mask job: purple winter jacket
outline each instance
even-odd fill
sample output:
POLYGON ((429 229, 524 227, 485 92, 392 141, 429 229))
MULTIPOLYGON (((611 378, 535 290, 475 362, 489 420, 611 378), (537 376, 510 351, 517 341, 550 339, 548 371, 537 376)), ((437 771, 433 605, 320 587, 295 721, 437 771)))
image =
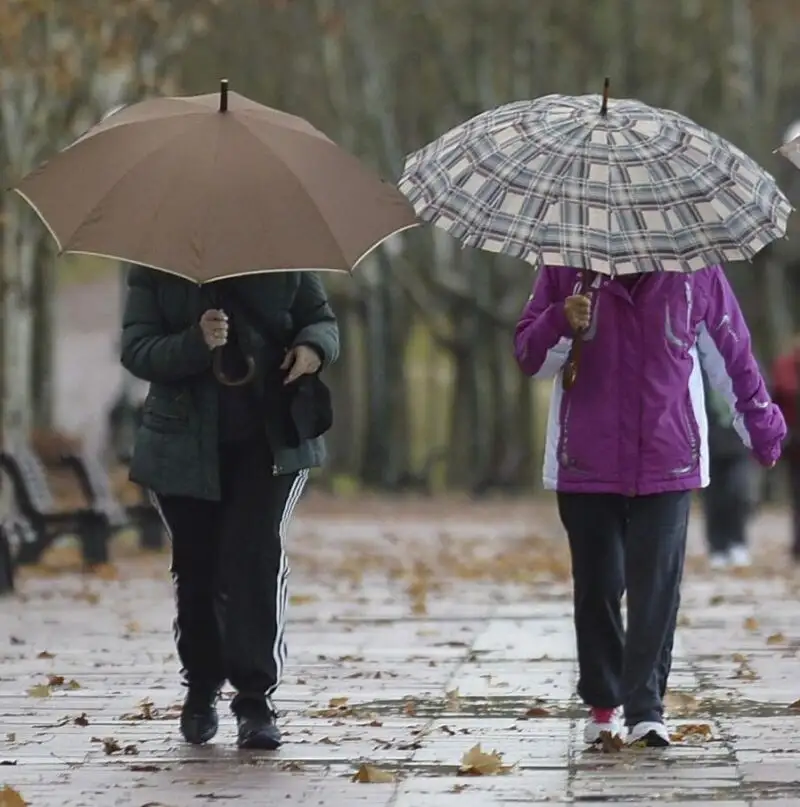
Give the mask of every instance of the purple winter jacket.
POLYGON ((586 332, 577 379, 570 390, 562 390, 562 372, 573 338, 564 310, 564 300, 580 289, 580 273, 575 269, 549 266, 542 267, 515 332, 515 355, 524 373, 539 378, 555 377, 548 422, 544 468, 544 487, 565 492, 607 492, 632 496, 691 489, 709 484, 707 425, 700 361, 713 384, 728 400, 735 414, 734 427, 762 465, 770 465, 778 459, 787 428, 778 407, 772 403, 751 350, 751 339, 741 310, 721 267, 710 267, 692 274, 658 273, 643 276, 630 293, 621 282, 596 274, 588 292, 592 299, 592 320, 586 332))

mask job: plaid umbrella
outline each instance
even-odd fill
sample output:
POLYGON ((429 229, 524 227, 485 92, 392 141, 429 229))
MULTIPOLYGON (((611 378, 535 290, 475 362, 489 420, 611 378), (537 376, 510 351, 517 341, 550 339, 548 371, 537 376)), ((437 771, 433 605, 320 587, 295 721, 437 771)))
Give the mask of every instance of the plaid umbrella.
POLYGON ((654 271, 694 271, 709 265, 751 258, 769 242, 784 235, 792 207, 771 176, 734 145, 683 116, 633 100, 607 100, 607 81, 605 95, 570 96, 554 95, 508 104, 472 118, 408 157, 398 188, 410 199, 419 217, 458 238, 464 246, 505 253, 531 262, 582 268, 609 275, 654 271))

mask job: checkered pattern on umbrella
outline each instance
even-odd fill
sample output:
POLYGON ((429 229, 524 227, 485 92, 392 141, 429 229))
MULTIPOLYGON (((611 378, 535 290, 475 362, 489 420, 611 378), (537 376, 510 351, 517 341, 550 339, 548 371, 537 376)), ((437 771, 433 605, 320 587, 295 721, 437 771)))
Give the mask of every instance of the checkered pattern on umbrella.
POLYGON ((399 186, 423 221, 435 224, 468 246, 508 254, 531 262, 588 269, 610 275, 654 271, 692 271, 728 261, 748 260, 771 241, 784 235, 792 207, 771 176, 737 147, 681 115, 632 100, 609 100, 607 116, 600 115, 602 97, 548 95, 532 101, 515 102, 475 116, 408 157, 399 186))

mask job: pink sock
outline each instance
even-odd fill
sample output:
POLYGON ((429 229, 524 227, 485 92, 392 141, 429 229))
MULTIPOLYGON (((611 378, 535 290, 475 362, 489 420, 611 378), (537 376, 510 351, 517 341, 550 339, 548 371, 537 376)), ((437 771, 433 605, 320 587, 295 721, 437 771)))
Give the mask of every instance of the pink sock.
POLYGON ((613 708, 603 708, 591 707, 591 713, 596 723, 610 723, 615 711, 613 708))

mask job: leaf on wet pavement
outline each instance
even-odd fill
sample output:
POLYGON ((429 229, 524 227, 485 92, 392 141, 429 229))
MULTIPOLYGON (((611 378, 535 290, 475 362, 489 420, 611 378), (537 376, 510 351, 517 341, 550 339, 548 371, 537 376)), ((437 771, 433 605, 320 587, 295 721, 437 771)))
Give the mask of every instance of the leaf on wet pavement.
POLYGON ((374 783, 383 784, 395 782, 396 778, 393 773, 367 764, 362 764, 352 777, 351 781, 361 783, 374 783))
POLYGON ((600 742, 599 746, 595 746, 599 752, 607 754, 613 754, 620 753, 625 746, 625 742, 619 734, 608 731, 601 731, 599 737, 600 742))
POLYGON ((101 737, 92 737, 91 742, 101 744, 106 755, 110 755, 121 752, 123 750, 121 745, 115 738, 111 737, 99 738, 101 737))
POLYGON ((524 714, 524 718, 533 718, 546 717, 550 715, 550 713, 547 709, 540 705, 534 705, 527 708, 524 714))
POLYGON ((80 727, 86 727, 89 725, 89 721, 88 717, 86 713, 82 713, 82 714, 74 718, 73 723, 80 727))
POLYGON ((415 700, 411 698, 407 698, 405 701, 403 710, 405 715, 412 717, 416 715, 417 709, 417 705, 415 700))
POLYGON ((296 606, 300 606, 318 601, 318 596, 314 595, 298 594, 294 594, 296 595, 291 595, 289 599, 290 605, 296 606))
POLYGON ((496 751, 484 752, 479 743, 467 751, 463 756, 458 771, 458 775, 486 776, 506 774, 511 770, 511 766, 504 764, 502 754, 496 751))
POLYGON ((721 604, 725 602, 725 597, 721 594, 717 594, 710 597, 709 601, 709 605, 715 606, 721 604))
POLYGON ((51 659, 55 658, 55 654, 51 653, 47 651, 41 651, 41 652, 37 654, 36 658, 39 659, 51 659))
POLYGON ((675 742, 705 742, 713 739, 713 732, 711 726, 705 723, 695 723, 691 724, 685 724, 677 728, 675 732, 671 735, 671 739, 675 742))
POLYGON ((22 796, 19 791, 9 785, 5 785, 0 791, 0 807, 27 807, 29 803, 22 796))
POLYGON ((758 631, 760 626, 758 621, 754 616, 750 616, 745 619, 743 623, 743 627, 748 631, 753 632, 758 631))
POLYGON ((748 660, 745 659, 744 661, 740 662, 732 677, 736 679, 750 681, 758 680, 760 675, 750 666, 748 660))
POLYGON ((121 720, 130 721, 147 721, 159 719, 166 719, 174 715, 162 715, 155 707, 154 703, 148 698, 143 698, 138 705, 138 711, 127 713, 122 715, 121 720))
POLYGON ((77 601, 84 601, 90 604, 94 605, 98 603, 100 599, 99 594, 87 588, 83 588, 72 597, 77 601))
POLYGON ((48 685, 51 687, 59 687, 64 685, 65 681, 64 676, 58 675, 48 675, 48 685))
POLYGON ((47 698, 51 696, 51 687, 47 684, 37 684, 28 688, 27 693, 30 697, 39 698, 47 698))
POLYGON ((669 690, 664 697, 664 706, 670 715, 690 715, 696 713, 700 707, 697 698, 690 693, 677 690, 669 690))
POLYGON ((445 700, 446 708, 452 711, 458 711, 461 707, 461 696, 458 688, 447 691, 445 694, 445 700))
POLYGON ((110 563, 101 563, 93 565, 89 571, 92 576, 101 580, 113 581, 119 579, 119 572, 116 566, 110 563))
POLYGON ((785 644, 787 640, 784 634, 780 632, 776 632, 768 636, 766 640, 767 645, 771 645, 772 646, 785 644))
POLYGON ((329 704, 329 708, 336 709, 347 706, 349 699, 348 697, 335 697, 330 699, 329 704))

